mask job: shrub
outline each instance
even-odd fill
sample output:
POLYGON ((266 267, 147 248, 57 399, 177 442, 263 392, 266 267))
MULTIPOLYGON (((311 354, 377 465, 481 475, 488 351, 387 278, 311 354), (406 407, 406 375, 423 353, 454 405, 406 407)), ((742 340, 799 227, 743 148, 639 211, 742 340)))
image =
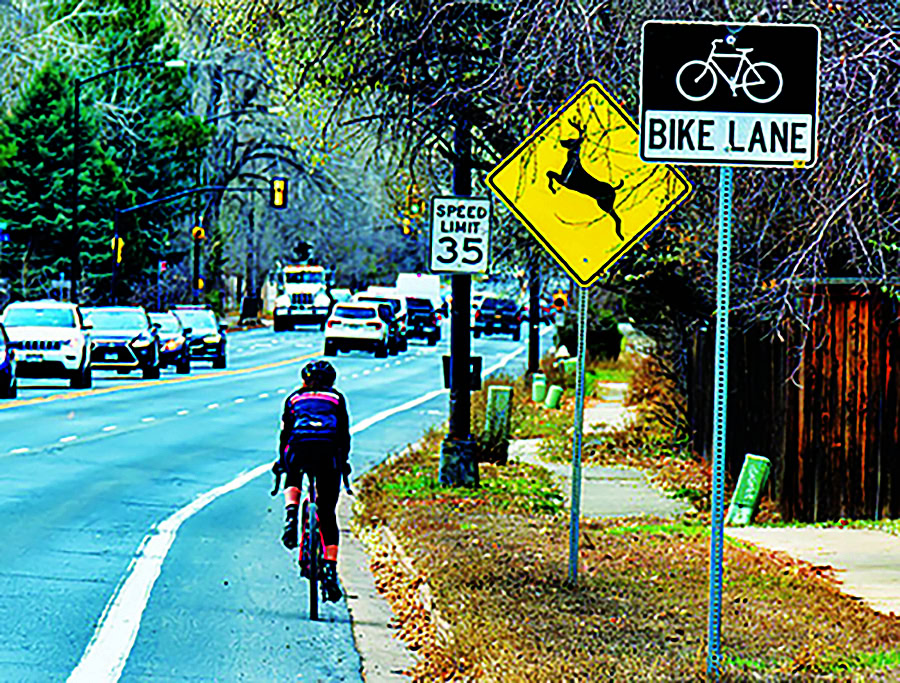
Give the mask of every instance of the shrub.
MULTIPOLYGON (((612 312, 589 304, 587 319, 586 344, 586 352, 589 358, 597 360, 617 360, 621 349, 622 335, 618 328, 617 322, 612 312)), ((565 345, 572 356, 577 354, 577 310, 568 310, 563 325, 557 328, 557 333, 556 337, 557 345, 565 345)))

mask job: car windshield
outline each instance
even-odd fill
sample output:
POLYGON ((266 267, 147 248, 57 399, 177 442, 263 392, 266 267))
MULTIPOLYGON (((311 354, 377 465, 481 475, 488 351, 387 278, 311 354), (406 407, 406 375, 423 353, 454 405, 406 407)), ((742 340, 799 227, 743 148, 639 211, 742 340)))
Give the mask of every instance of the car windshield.
POLYGON ((191 327, 195 333, 218 332, 215 316, 211 311, 205 310, 178 310, 175 314, 182 322, 185 327, 191 327))
POLYGON ((360 301, 381 303, 385 303, 391 306, 392 311, 396 314, 400 310, 401 306, 399 301, 394 299, 390 299, 378 297, 372 297, 364 296, 359 298, 360 301))
POLYGON ((285 283, 292 284, 310 283, 321 284, 325 284, 325 274, 322 272, 289 272, 285 273, 285 283))
POLYGON ((177 318, 171 314, 151 314, 150 318, 153 323, 159 324, 161 333, 177 333, 181 331, 177 318))
POLYGON ((136 310, 106 310, 99 308, 90 311, 88 318, 95 330, 124 330, 147 329, 147 324, 146 316, 142 311, 136 310))
POLYGON ((369 319, 377 317, 374 309, 368 308, 361 308, 340 306, 335 309, 335 316, 348 319, 369 319))
POLYGON ((417 298, 406 297, 407 307, 410 311, 424 311, 431 312, 433 308, 429 300, 417 298))
POLYGON ((76 327, 74 310, 66 308, 56 308, 24 307, 7 309, 4 318, 4 323, 6 327, 27 326, 37 326, 71 328, 76 327))
POLYGON ((489 298, 484 300, 481 306, 482 310, 507 310, 516 311, 518 308, 514 301, 507 299, 501 299, 489 298))

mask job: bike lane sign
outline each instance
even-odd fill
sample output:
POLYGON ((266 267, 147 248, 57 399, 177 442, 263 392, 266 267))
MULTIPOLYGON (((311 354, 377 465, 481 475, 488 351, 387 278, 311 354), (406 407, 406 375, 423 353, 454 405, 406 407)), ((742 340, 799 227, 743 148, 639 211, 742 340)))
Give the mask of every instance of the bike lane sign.
POLYGON ((816 140, 818 113, 820 33, 818 26, 801 24, 732 24, 704 22, 648 21, 642 27, 641 88, 641 157, 647 162, 674 162, 701 165, 810 167, 816 161, 816 140))
POLYGON ((576 282, 582 287, 588 287, 617 260, 635 246, 681 202, 691 193, 691 187, 685 176, 674 166, 644 163, 638 154, 639 132, 637 126, 620 103, 596 81, 589 80, 533 132, 487 176, 485 182, 576 282))

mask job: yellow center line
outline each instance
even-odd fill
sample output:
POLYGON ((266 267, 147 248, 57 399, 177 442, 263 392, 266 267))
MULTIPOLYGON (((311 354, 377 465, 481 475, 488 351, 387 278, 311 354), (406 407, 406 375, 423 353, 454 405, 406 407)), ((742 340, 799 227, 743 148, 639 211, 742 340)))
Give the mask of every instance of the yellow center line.
POLYGON ((196 381, 227 376, 234 376, 271 369, 288 365, 319 356, 318 352, 303 355, 284 360, 242 369, 227 370, 195 376, 145 381, 139 383, 62 393, 19 401, 19 400, 0 403, 0 410, 60 400, 68 400, 77 398, 111 393, 121 391, 145 388, 162 385, 196 381))

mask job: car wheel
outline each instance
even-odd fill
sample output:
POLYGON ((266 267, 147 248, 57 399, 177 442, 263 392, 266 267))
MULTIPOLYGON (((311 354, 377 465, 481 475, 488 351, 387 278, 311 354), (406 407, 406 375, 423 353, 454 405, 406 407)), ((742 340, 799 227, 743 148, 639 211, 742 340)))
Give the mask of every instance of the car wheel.
POLYGON ((404 337, 401 342, 400 349, 398 349, 402 352, 406 352, 408 349, 408 339, 404 337))
POLYGON ((434 334, 430 336, 429 335, 428 341, 429 345, 433 346, 437 345, 440 340, 440 337, 439 332, 438 334, 434 334))
POLYGON ((70 380, 70 388, 83 389, 90 388, 92 385, 92 375, 90 366, 77 370, 70 380))
POLYGON ((481 331, 477 329, 474 329, 473 332, 473 337, 475 338, 479 338, 481 335, 481 331))
POLYGON ((392 344, 389 344, 387 348, 388 354, 393 356, 398 355, 399 352, 400 342, 398 341, 392 344))
POLYGON ((389 356, 389 351, 387 342, 381 342, 375 349, 374 356, 377 358, 385 358, 389 356))
POLYGON ((176 365, 176 372, 179 374, 190 374, 190 357, 186 354, 176 365))
POLYGON ((158 364, 156 366, 145 368, 142 373, 143 379, 154 380, 160 378, 160 368, 158 364))
POLYGON ((333 341, 327 340, 324 345, 324 355, 329 356, 337 356, 337 349, 335 344, 333 341))
POLYGON ((212 361, 212 367, 215 369, 226 369, 226 357, 223 355, 216 358, 212 361))
POLYGON ((7 397, 10 398, 17 398, 17 380, 15 380, 10 385, 7 397))
POLYGON ((513 341, 520 341, 520 337, 521 335, 520 328, 519 330, 518 328, 513 331, 512 336, 513 341))
POLYGON ((276 317, 273 321, 273 332, 279 332, 284 331, 286 328, 282 321, 276 317))
POLYGON ((15 381, 11 381, 7 388, 0 390, 0 398, 15 398, 17 393, 15 381))

